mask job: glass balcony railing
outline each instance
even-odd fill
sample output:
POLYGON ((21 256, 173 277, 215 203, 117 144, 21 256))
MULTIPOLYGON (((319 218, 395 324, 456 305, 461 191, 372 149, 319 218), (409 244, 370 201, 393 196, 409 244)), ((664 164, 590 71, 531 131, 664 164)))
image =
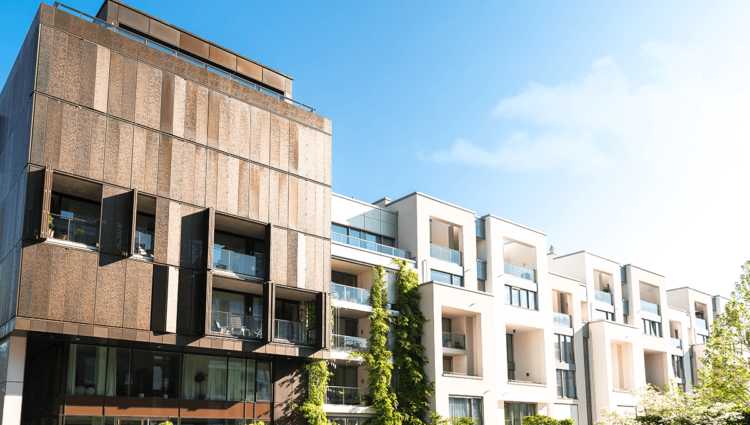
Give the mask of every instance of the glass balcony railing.
POLYGON ((600 290, 595 290, 595 300, 601 302, 613 305, 612 298, 612 294, 608 292, 598 291, 600 290))
POLYGON ((477 278, 483 280, 487 280, 487 262, 482 260, 477 260, 477 278))
POLYGON ((87 220, 73 217, 54 214, 49 213, 49 237, 60 240, 64 240, 83 244, 94 247, 98 246, 99 238, 99 222, 91 219, 87 220))
POLYGON ((260 257, 231 251, 213 247, 213 269, 229 271, 238 274, 253 277, 263 278, 263 272, 262 261, 260 257))
POLYGON ((332 347, 332 351, 351 353, 361 353, 369 351, 368 340, 363 338, 339 335, 333 335, 332 347))
POLYGON ((555 325, 557 325, 567 327, 572 327, 571 322, 572 324, 572 319, 570 315, 562 313, 553 312, 553 321, 555 325))
POLYGON ((534 282, 536 281, 535 276, 535 270, 533 269, 511 263, 505 261, 504 266, 504 270, 505 274, 524 279, 534 282))
POLYGON ((276 319, 275 322, 275 339, 285 340, 292 343, 305 344, 311 344, 315 342, 315 329, 308 329, 307 325, 303 323, 281 320, 276 319))
POLYGON ((369 305, 368 303, 370 291, 360 288, 352 287, 334 283, 331 283, 331 294, 332 300, 337 300, 349 302, 362 305, 369 305))
POLYGON ((325 398, 325 404, 338 405, 343 405, 364 406, 368 392, 368 388, 345 387, 329 386, 325 398))
POLYGON ((677 348, 681 348, 681 340, 677 338, 670 338, 671 342, 671 347, 677 348))
POLYGON ((262 318, 260 317, 235 314, 225 312, 211 311, 211 332, 222 334, 226 334, 250 338, 262 339, 262 318))
POLYGON ((476 219, 475 220, 475 227, 476 235, 478 238, 485 239, 486 237, 485 223, 484 219, 478 218, 476 219))
POLYGON ((466 339, 465 335, 443 332, 442 335, 442 346, 445 348, 450 348, 462 350, 466 350, 466 339))
POLYGON ((641 307, 642 311, 648 312, 653 314, 660 315, 660 310, 659 305, 649 302, 641 300, 641 307))
POLYGON ((331 242, 338 242, 349 245, 362 248, 391 256, 407 259, 411 259, 411 252, 388 246, 365 240, 345 235, 339 233, 331 232, 331 242))
POLYGON ((703 319, 697 318, 696 319, 696 326, 701 329, 708 330, 708 328, 707 321, 703 319))
POLYGON ((53 6, 76 16, 143 44, 153 47, 167 54, 177 57, 197 66, 218 74, 256 90, 260 91, 271 96, 311 112, 315 112, 315 109, 305 104, 266 89, 242 78, 230 74, 205 63, 157 43, 101 20, 97 18, 57 2, 53 6))
POLYGON ((430 257, 438 259, 444 261, 453 263, 458 265, 462 265, 461 252, 444 247, 432 244, 430 244, 430 257))
POLYGON ((135 232, 135 254, 140 255, 144 257, 153 257, 154 253, 154 246, 153 242, 154 238, 154 232, 149 230, 143 229, 135 232))
POLYGON ((629 301, 625 299, 623 299, 622 302, 622 307, 623 315, 629 315, 629 301))

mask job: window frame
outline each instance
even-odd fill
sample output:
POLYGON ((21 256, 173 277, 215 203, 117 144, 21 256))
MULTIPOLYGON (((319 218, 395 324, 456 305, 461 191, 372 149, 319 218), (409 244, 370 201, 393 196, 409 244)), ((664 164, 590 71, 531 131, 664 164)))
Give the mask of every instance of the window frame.
POLYGON ((505 304, 508 305, 533 311, 539 311, 538 298, 538 293, 534 291, 529 290, 505 284, 504 294, 505 292, 505 304), (516 298, 518 302, 516 305, 516 298))

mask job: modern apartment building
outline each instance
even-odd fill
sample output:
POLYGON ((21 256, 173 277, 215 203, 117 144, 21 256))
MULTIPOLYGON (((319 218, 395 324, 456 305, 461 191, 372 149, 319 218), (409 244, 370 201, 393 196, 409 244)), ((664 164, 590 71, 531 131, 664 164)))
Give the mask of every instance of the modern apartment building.
POLYGON ((0 97, 0 359, 0 423, 38 425, 75 424, 145 425, 165 421, 184 424, 293 423, 296 419, 292 403, 300 403, 306 389, 302 367, 306 359, 330 357, 330 246, 331 122, 292 98, 293 78, 116 0, 106 0, 94 17, 62 5, 40 5, 0 97))
POLYGON ((672 380, 688 391, 694 381, 714 314, 720 313, 727 299, 686 288, 667 290, 665 277, 629 264, 625 265, 586 251, 557 256, 544 233, 493 215, 479 216, 472 211, 417 192, 395 200, 384 198, 371 204, 332 194, 332 304, 337 318, 331 355, 344 369, 336 368, 336 387, 330 388, 325 409, 337 424, 359 424, 373 415, 361 398, 345 394, 366 394, 364 364, 348 354, 367 346, 367 298, 372 266, 381 265, 395 272, 391 258, 406 258, 420 276, 423 312, 428 321, 423 342, 429 362, 426 375, 436 386, 430 409, 445 416, 470 416, 478 423, 520 425, 523 416, 539 413, 559 418, 573 418, 579 425, 591 425, 601 419, 600 410, 635 411, 635 402, 628 391, 648 384, 659 387, 672 380))
POLYGON ((39 7, 0 98, 0 425, 150 425, 170 420, 174 425, 303 424, 294 407, 306 398, 307 387, 302 366, 307 359, 327 359, 333 373, 323 408, 338 425, 361 425, 376 414, 367 405, 367 371, 363 359, 352 354, 369 350, 369 296, 373 266, 385 267, 390 314, 395 316, 397 258, 418 272, 422 297, 428 379, 436 384, 430 410, 448 417, 472 417, 477 423, 519 425, 523 416, 539 413, 593 425, 603 408, 625 411, 636 408, 628 390, 674 380, 690 390, 714 316, 722 311, 727 299, 686 288, 667 290, 666 277, 584 251, 557 256, 544 233, 493 215, 478 216, 475 212, 417 192, 395 200, 384 198, 371 204, 331 193, 331 122, 291 97, 293 78, 118 1, 106 0, 94 17, 59 4, 39 7))

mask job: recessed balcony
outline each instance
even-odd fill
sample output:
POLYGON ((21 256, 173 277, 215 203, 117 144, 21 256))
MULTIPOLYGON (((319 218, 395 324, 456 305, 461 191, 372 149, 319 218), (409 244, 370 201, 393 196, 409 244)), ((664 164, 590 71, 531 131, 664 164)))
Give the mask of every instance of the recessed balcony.
POLYGON ((612 297, 611 293, 598 290, 595 290, 595 299, 596 301, 608 304, 613 305, 612 297))
POLYGON ((349 387, 333 386, 329 386, 325 398, 325 404, 338 405, 365 406, 366 402, 366 397, 369 390, 365 388, 349 387))
POLYGON ((446 332, 442 332, 442 339, 443 355, 465 355, 467 352, 466 340, 466 336, 462 334, 458 334, 446 332))
POLYGON ((706 319, 696 318, 696 327, 700 329, 707 330, 708 330, 708 325, 706 319))
POLYGON ((461 252, 453 249, 448 248, 433 244, 430 244, 430 257, 436 259, 452 263, 461 266, 462 264, 461 252))
POLYGON ((315 329, 309 329, 306 323, 275 319, 275 339, 284 341, 295 344, 315 344, 315 329))
POLYGON ((527 267, 507 262, 504 262, 504 270, 505 274, 534 282, 536 281, 535 274, 535 270, 527 267))
POLYGON ((331 283, 331 296, 332 300, 347 302, 369 307, 368 299, 369 301, 370 291, 365 289, 342 285, 341 284, 331 283))
POLYGON ((641 310, 645 312, 651 313, 656 315, 660 315, 660 309, 659 305, 654 303, 642 300, 641 301, 641 310))
POLYGON ((570 315, 562 313, 553 312, 553 321, 555 325, 565 327, 572 327, 572 320, 570 315))
POLYGON ((333 335, 332 346, 331 351, 349 353, 363 353, 369 351, 368 340, 364 338, 362 338, 340 335, 333 335))
POLYGON ((219 270, 231 272, 238 275, 259 278, 263 278, 263 268, 261 263, 261 259, 253 255, 246 254, 216 247, 216 244, 213 249, 213 266, 214 270, 219 270))
POLYGON ((676 348, 681 348, 681 340, 678 338, 670 338, 671 343, 671 347, 676 348))
POLYGON ((262 317, 243 315, 217 311, 211 311, 211 332, 221 334, 238 336, 239 337, 253 339, 261 339, 263 335, 262 328, 262 317))

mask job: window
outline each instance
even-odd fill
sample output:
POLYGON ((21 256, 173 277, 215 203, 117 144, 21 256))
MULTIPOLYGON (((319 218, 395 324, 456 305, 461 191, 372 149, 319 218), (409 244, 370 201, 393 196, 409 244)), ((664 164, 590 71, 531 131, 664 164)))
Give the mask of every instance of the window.
MULTIPOLYGON (((236 330, 244 328, 250 331, 249 335, 255 337, 262 337, 262 331, 263 301, 262 297, 249 294, 244 294, 221 290, 212 290, 211 331, 220 333, 230 331, 234 334, 236 330)), ((245 335, 246 331, 241 331, 240 335, 245 335)))
POLYGON ((513 334, 506 334, 506 346, 508 370, 508 380, 515 380, 515 372, 514 355, 513 334))
POLYGON ((299 322, 299 302, 295 301, 290 301, 278 299, 275 304, 275 319, 288 321, 295 322, 299 322))
POLYGON ((214 233, 213 258, 213 267, 218 270, 225 270, 244 275, 256 277, 261 277, 265 275, 265 241, 237 234, 225 232, 217 229, 214 233))
POLYGON ((331 271, 331 283, 333 283, 345 286, 353 287, 357 287, 357 276, 352 274, 345 273, 337 271, 331 271))
POLYGON ((153 258, 154 252, 155 217, 153 215, 140 212, 138 212, 136 218, 135 241, 134 247, 135 251, 134 254, 142 257, 153 258))
POLYGON ((451 357, 443 357, 443 372, 446 373, 451 373, 453 372, 452 359, 451 357))
POLYGON ((463 278, 460 276, 454 275, 447 273, 442 272, 435 270, 431 270, 431 277, 432 281, 446 284, 456 286, 463 287, 463 278))
POLYGON ((537 293, 535 292, 506 285, 505 288, 505 302, 508 304, 534 310, 538 310, 537 299, 537 293))
POLYGON ((264 362, 257 362, 252 359, 244 359, 186 354, 184 356, 182 398, 190 400, 236 401, 270 401, 270 363, 264 362))
POLYGON ((340 387, 345 387, 354 388, 358 387, 358 371, 356 367, 351 367, 337 366, 336 369, 332 368, 330 370, 333 374, 330 379, 329 386, 340 387))
POLYGON ((69 354, 67 389, 67 395, 87 395, 92 396, 97 395, 101 396, 105 395, 105 386, 107 357, 107 347, 101 347, 73 344, 71 344, 69 354))
POLYGON ((557 370, 557 396, 561 398, 569 398, 574 399, 576 398, 575 377, 575 372, 568 370, 557 370))
POLYGON ((684 362, 682 356, 672 355, 672 365, 674 374, 676 378, 685 379, 684 362))
POLYGON ((465 418, 465 417, 473 419, 477 423, 481 423, 482 413, 482 403, 481 399, 473 398, 453 397, 449 397, 449 412, 450 418, 465 418))
MULTIPOLYGON (((332 232, 334 233, 359 239, 378 244, 384 245, 390 247, 395 247, 395 239, 393 238, 354 228, 333 224, 332 225, 332 232)), ((360 246, 358 243, 356 246, 360 246)))
POLYGON ((564 363, 575 364, 574 358, 573 337, 564 335, 554 334, 554 344, 556 360, 559 362, 564 363))
POLYGON ((645 334, 660 337, 662 337, 662 332, 661 323, 645 319, 642 319, 644 332, 645 334))
POLYGON ((595 310, 594 313, 594 320, 601 320, 614 321, 614 313, 604 311, 600 310, 595 310))
POLYGON ((700 334, 697 334, 698 338, 698 343, 707 343, 708 337, 708 336, 700 334))
POLYGON ((50 237, 84 244, 93 247, 98 246, 99 238, 99 226, 101 210, 100 203, 89 200, 68 195, 62 193, 52 192, 49 219, 50 231, 50 237))
MULTIPOLYGON (((129 393, 130 397, 161 398, 178 398, 178 388, 180 365, 179 367, 180 357, 177 353, 160 352, 140 350, 132 350, 132 375, 129 393)), ((111 359, 116 350, 110 350, 111 359)), ((109 394, 111 384, 107 385, 109 394)), ((118 383, 123 382, 118 378, 118 383)))
POLYGON ((523 417, 531 416, 535 416, 537 412, 536 404, 518 403, 505 403, 504 407, 505 425, 522 425, 522 421, 523 417))

